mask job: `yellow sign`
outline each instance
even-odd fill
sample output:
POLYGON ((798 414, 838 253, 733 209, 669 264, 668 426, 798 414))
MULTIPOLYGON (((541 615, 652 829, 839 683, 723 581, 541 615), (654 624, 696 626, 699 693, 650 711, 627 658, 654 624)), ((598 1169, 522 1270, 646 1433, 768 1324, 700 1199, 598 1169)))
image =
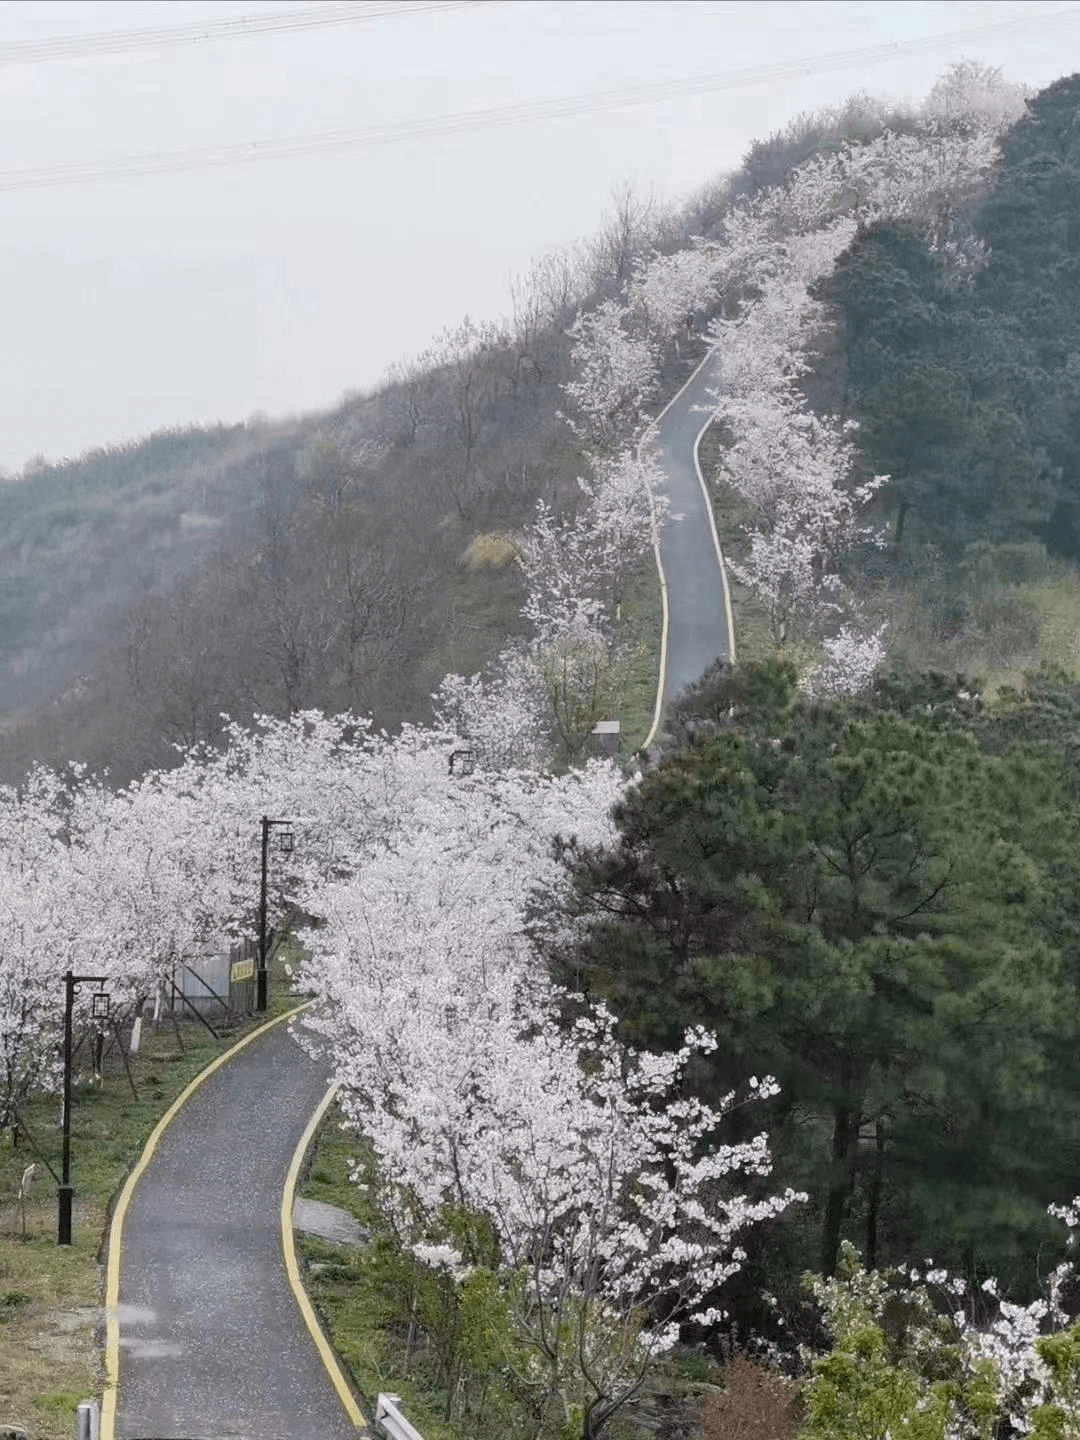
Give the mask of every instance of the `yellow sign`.
POLYGON ((255 964, 254 960, 250 959, 233 962, 230 968, 230 983, 238 983, 250 979, 254 976, 255 964))

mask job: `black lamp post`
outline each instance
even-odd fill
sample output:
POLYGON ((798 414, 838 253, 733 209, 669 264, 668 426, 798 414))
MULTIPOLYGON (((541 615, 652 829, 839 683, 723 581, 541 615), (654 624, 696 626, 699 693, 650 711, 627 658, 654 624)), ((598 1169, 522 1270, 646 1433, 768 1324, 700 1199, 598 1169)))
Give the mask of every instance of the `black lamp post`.
POLYGON ((274 819, 264 816, 261 820, 261 862, 258 964, 256 974, 256 1010, 266 1011, 268 999, 267 891, 268 856, 270 835, 272 827, 281 827, 277 846, 286 855, 294 849, 294 836, 291 826, 293 822, 288 819, 274 819))
MULTIPOLYGON (((72 1023, 74 998, 81 983, 105 984, 108 977, 75 975, 70 969, 65 975, 64 1064, 62 1129, 62 1172, 58 1195, 58 1244, 69 1246, 72 1242, 72 1213, 73 1189, 70 1179, 70 1142, 72 1055, 72 1023)), ((92 1014, 94 1018, 108 1018, 110 998, 106 992, 98 990, 92 995, 92 1014)))

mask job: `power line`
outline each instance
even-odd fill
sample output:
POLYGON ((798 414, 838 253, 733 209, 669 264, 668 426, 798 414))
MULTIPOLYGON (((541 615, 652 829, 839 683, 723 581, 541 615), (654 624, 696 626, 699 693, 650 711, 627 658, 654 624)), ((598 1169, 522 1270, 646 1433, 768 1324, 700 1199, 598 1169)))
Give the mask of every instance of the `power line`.
POLYGON ((139 28, 63 35, 50 38, 0 43, 0 67, 44 63, 54 61, 194 45, 203 43, 364 23, 403 15, 465 8, 481 0, 413 0, 409 3, 328 3, 199 23, 151 28, 139 28))
POLYGON ((785 78, 804 71, 845 69, 902 54, 923 53, 982 35, 1043 28, 1080 17, 1080 5, 1072 5, 1053 12, 906 41, 885 43, 736 70, 586 93, 401 122, 238 144, 118 157, 96 161, 0 171, 0 191, 55 187, 172 173, 396 143, 554 119, 574 117, 717 92, 760 81, 785 78))

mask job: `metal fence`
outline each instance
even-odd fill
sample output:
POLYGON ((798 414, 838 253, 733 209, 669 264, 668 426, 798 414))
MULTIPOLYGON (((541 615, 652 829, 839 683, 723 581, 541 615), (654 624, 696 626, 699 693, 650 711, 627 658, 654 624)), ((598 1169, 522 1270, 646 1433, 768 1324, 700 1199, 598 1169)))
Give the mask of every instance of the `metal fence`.
POLYGON ((257 943, 251 939, 232 945, 228 951, 176 965, 170 984, 166 985, 163 1008, 190 1015, 193 1010, 204 1019, 222 1018, 227 1015, 248 1014, 254 1011, 256 999, 256 969, 257 943))

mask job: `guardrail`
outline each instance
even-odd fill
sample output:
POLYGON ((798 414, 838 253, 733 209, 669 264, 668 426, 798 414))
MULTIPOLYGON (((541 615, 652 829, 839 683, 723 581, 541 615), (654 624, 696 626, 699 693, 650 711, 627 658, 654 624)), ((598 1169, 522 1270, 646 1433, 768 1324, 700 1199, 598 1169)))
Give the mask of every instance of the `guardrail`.
POLYGON ((423 1440, 422 1436, 400 1411, 400 1395, 378 1393, 375 1420, 392 1440, 423 1440))

